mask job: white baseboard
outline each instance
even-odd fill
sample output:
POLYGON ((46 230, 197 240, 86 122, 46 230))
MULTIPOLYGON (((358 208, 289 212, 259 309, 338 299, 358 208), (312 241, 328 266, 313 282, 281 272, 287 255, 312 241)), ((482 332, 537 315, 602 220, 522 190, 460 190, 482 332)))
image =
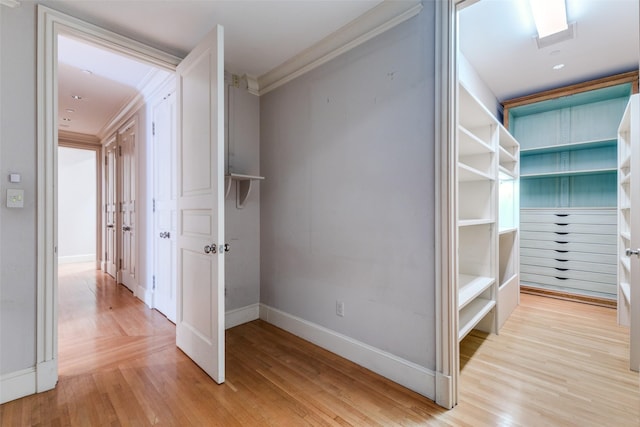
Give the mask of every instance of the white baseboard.
POLYGON ((150 308, 154 308, 153 297, 153 290, 137 285, 136 288, 135 292, 135 296, 143 302, 144 302, 146 306, 150 308))
POLYGON ((37 365, 36 372, 36 390, 38 393, 53 389, 56 385, 58 380, 58 374, 57 367, 58 369, 57 359, 53 359, 48 361, 42 362, 37 365))
POLYGON ((86 254, 84 255, 62 256, 58 256, 58 263, 61 264, 77 263, 88 262, 96 261, 96 254, 86 254))
POLYGON ((0 404, 1 404, 33 394, 36 392, 36 368, 29 368, 24 370, 19 371, 3 375, 0 378, 0 404))
POLYGON ((436 396, 435 400, 437 404, 447 409, 452 409, 456 404, 455 399, 453 395, 452 388, 452 376, 444 375, 440 372, 436 372, 436 396))
POLYGON ((260 318, 259 314, 260 310, 260 305, 258 303, 248 306, 228 311, 225 314, 225 330, 260 318))
POLYGON ((265 305, 260 303, 260 319, 272 324, 313 343, 389 379, 435 401, 435 372, 394 355, 313 323, 265 305))

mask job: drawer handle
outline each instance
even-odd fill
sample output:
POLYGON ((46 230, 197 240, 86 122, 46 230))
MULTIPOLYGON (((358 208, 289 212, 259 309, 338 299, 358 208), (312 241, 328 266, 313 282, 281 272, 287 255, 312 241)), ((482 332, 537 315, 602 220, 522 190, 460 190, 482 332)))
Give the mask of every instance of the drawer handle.
POLYGON ((560 217, 567 217, 570 215, 568 214, 555 214, 555 216, 560 217))
POLYGON ((555 249, 557 250, 553 250, 559 253, 567 253, 570 251, 566 250, 559 250, 555 249))
POLYGON ((568 232, 554 232, 555 234, 562 235, 567 235, 570 233, 568 232))
POLYGON ((564 271, 568 271, 570 269, 566 268, 561 268, 555 267, 556 270, 564 272, 564 271))
POLYGON ((555 223, 555 225, 560 226, 567 226, 570 224, 566 223, 555 223))
POLYGON ((566 244, 570 242, 562 241, 555 241, 555 243, 562 244, 566 244))
POLYGON ((555 259, 555 261, 562 262, 567 262, 570 260, 562 259, 555 259))
POLYGON ((556 276, 555 278, 559 280, 568 280, 568 278, 558 277, 556 276))

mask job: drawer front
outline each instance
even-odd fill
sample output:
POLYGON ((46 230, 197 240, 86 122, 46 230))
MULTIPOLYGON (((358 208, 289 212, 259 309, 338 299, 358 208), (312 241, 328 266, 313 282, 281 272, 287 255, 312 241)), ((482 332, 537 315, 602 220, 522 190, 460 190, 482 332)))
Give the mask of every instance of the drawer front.
POLYGON ((521 273, 521 283, 525 284, 540 285, 549 285, 546 287, 551 287, 558 290, 575 293, 586 293, 580 291, 587 291, 588 294, 602 296, 606 298, 615 299, 617 294, 616 283, 608 284, 581 280, 567 279, 560 279, 550 276, 538 275, 527 273, 521 273))
POLYGON ((579 233, 596 234, 611 234, 615 235, 617 232, 617 224, 593 224, 571 223, 567 221, 560 221, 545 223, 527 222, 521 221, 520 228, 522 231, 541 232, 579 233))
POLYGON ((544 249, 520 247, 521 263, 529 262, 526 260, 530 257, 557 259, 566 259, 591 263, 610 264, 617 265, 617 253, 610 254, 612 253, 605 254, 599 253, 577 252, 571 252, 564 250, 556 250, 548 248, 544 249))
POLYGON ((567 279, 571 279, 577 281, 589 281, 612 285, 615 286, 617 277, 615 273, 611 274, 571 269, 564 267, 549 267, 525 264, 521 264, 521 272, 537 276, 545 276, 554 278, 562 281, 567 279))
POLYGON ((569 241, 577 243, 591 243, 611 245, 615 245, 617 241, 617 236, 614 234, 595 234, 581 233, 559 232, 545 232, 521 231, 521 238, 529 240, 552 241, 569 241))
POLYGON ((604 263, 590 262, 575 260, 565 254, 559 254, 555 258, 527 257, 522 261, 524 265, 535 266, 557 269, 560 271, 564 269, 577 270, 588 272, 606 274, 615 276, 617 273, 617 267, 615 263, 604 263))
POLYGON ((586 243, 576 243, 568 241, 565 239, 559 239, 550 242, 546 241, 526 239, 522 238, 520 242, 520 248, 544 249, 548 249, 556 251, 560 253, 573 252, 581 252, 602 254, 615 255, 617 254, 617 245, 609 245, 586 243))
POLYGON ((613 225, 617 224, 617 214, 615 209, 591 210, 564 210, 560 209, 548 210, 543 209, 535 210, 521 209, 520 214, 521 222, 544 223, 564 222, 586 224, 606 224, 613 225))

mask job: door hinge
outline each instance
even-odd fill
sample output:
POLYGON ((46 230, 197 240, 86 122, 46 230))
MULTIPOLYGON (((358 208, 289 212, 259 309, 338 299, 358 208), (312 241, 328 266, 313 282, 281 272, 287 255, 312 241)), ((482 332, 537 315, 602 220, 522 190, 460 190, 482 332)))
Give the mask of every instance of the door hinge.
POLYGON ((119 259, 119 268, 121 271, 122 267, 123 261, 122 259, 119 259))
POLYGON ((152 290, 155 290, 156 288, 156 279, 155 275, 153 275, 152 280, 152 290))
POLYGON ((152 122, 152 135, 155 136, 155 122, 152 122))
POLYGON ((122 145, 118 146, 118 155, 121 156, 122 156, 122 146, 120 146, 122 145))
POLYGON ((155 212, 156 210, 156 201, 154 197, 152 200, 152 212, 155 212))
POLYGON ((104 260, 106 261, 108 258, 108 254, 109 253, 105 252, 104 260))
POLYGON ((108 166, 108 156, 105 156, 105 166, 108 166))

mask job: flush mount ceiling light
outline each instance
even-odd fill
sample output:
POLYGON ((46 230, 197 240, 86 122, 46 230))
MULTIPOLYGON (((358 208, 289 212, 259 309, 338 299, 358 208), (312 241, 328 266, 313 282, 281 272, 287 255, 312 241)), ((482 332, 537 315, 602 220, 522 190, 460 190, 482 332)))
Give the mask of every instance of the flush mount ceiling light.
POLYGON ((529 0, 533 16, 538 33, 540 39, 568 29, 568 27, 565 0, 529 0))
POLYGON ((71 119, 66 117, 62 117, 62 120, 68 122, 72 121, 71 120, 71 119))
POLYGON ((559 64, 557 64, 552 67, 555 70, 559 70, 565 67, 565 64, 561 63, 559 64))
POLYGON ((83 99, 82 96, 78 95, 71 95, 72 98, 77 100, 81 100, 83 99))

